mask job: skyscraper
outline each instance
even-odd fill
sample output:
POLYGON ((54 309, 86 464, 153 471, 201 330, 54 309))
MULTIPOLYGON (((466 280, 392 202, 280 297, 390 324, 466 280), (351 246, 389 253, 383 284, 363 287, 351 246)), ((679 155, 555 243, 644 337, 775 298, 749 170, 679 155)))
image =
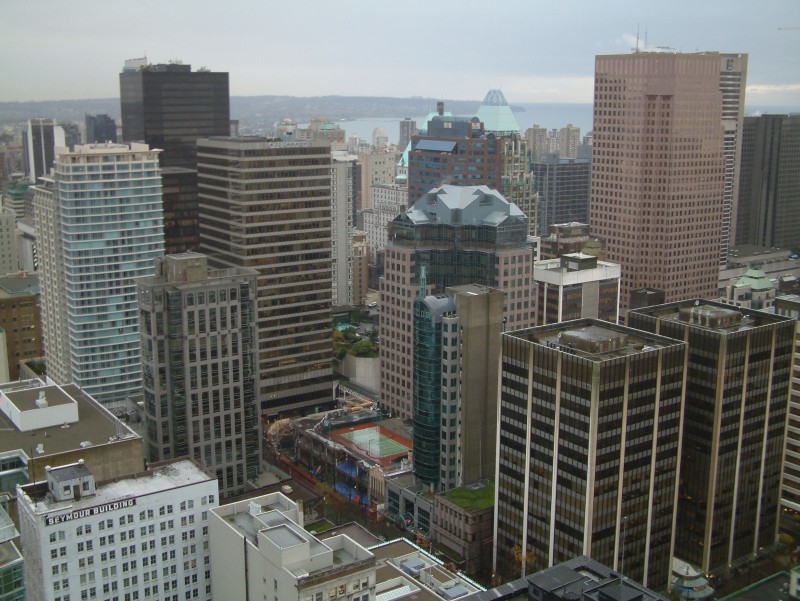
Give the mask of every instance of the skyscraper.
POLYGON ((407 116, 404 120, 399 122, 399 132, 398 151, 401 152, 405 151, 410 141, 412 136, 416 135, 419 131, 416 125, 416 122, 407 116))
POLYGON ((725 159, 723 151, 722 98, 720 91, 720 56, 711 54, 635 53, 627 55, 596 56, 590 219, 593 233, 607 241, 606 259, 622 265, 621 306, 627 310, 632 291, 647 287, 665 290, 667 301, 692 297, 712 297, 717 296, 725 186, 725 159))
POLYGON ((653 588, 666 588, 670 578, 678 469, 686 347, 683 342, 592 319, 586 319, 503 333, 502 338, 497 480, 495 510, 495 561, 498 569, 513 559, 515 546, 523 557, 532 557, 535 568, 548 567, 584 553, 653 588))
POLYGON ((38 118, 29 120, 26 134, 23 138, 24 154, 26 161, 26 171, 31 182, 36 183, 38 178, 48 173, 52 167, 55 157, 55 148, 66 146, 65 133, 62 127, 53 119, 38 118))
MULTIPOLYGON (((414 410, 413 414, 414 474, 423 482, 443 491, 494 477, 497 406, 497 364, 503 320, 504 296, 502 292, 482 286, 464 285, 447 288, 444 294, 420 296, 414 301, 414 410)), ((427 287, 422 279, 421 289, 427 287)))
POLYGON ((381 378, 381 399, 386 408, 403 417, 411 417, 414 386, 413 304, 420 291, 419 279, 422 266, 426 268, 428 294, 442 293, 450 286, 476 284, 498 289, 506 293, 504 315, 508 327, 523 327, 532 325, 535 317, 532 278, 533 253, 527 242, 527 218, 518 207, 508 202, 500 193, 485 186, 455 186, 446 185, 434 189, 417 200, 412 207, 395 218, 389 225, 389 241, 386 247, 384 275, 380 282, 381 378))
POLYGON ((535 187, 538 197, 538 235, 544 236, 552 225, 577 222, 589 223, 589 209, 591 170, 591 162, 587 159, 561 158, 558 154, 546 153, 540 155, 531 165, 535 187))
POLYGON ((412 137, 411 149, 408 156, 408 200, 410 206, 430 190, 444 184, 458 186, 472 186, 485 185, 493 189, 500 189, 501 164, 500 155, 500 145, 495 136, 486 136, 483 124, 478 117, 456 117, 436 114, 428 122, 425 132, 412 137))
POLYGON ((162 167, 180 167, 196 169, 196 139, 214 136, 228 136, 230 132, 229 77, 227 72, 213 72, 204 68, 192 72, 191 65, 178 63, 162 64, 147 64, 145 60, 135 59, 127 62, 120 76, 120 94, 123 138, 127 142, 141 141, 162 150, 159 160, 162 167))
POLYGON ((706 571, 747 561, 762 548, 774 544, 777 538, 781 491, 781 477, 793 351, 795 321, 789 318, 704 300, 684 301, 630 311, 628 323, 632 327, 688 342, 687 375, 674 555, 706 571))
POLYGON ((720 262, 722 266, 727 264, 729 247, 734 243, 737 228, 738 200, 740 189, 740 158, 742 146, 744 108, 748 58, 747 54, 724 54, 708 53, 716 56, 720 62, 719 84, 722 97, 722 114, 724 134, 725 180, 724 189, 722 231, 720 262))
POLYGON ((215 267, 248 267, 258 271, 258 358, 260 411, 269 415, 297 411, 305 411, 332 403, 331 258, 331 153, 327 142, 292 142, 254 137, 240 138, 221 137, 199 140, 198 145, 198 176, 200 211, 200 252, 209 256, 209 263, 215 267))
POLYGON ((736 243, 785 248, 795 248, 800 242, 800 211, 797 206, 800 195, 800 115, 765 115, 744 118, 742 149, 740 167, 740 180, 736 243))
POLYGON ((244 268, 209 270, 205 256, 197 253, 176 254, 156 260, 156 275, 137 279, 140 314, 146 431, 145 452, 149 463, 188 455, 217 477, 222 497, 245 492, 246 482, 256 479, 260 444, 255 365, 257 341, 255 337, 257 271, 244 268))
POLYGON ((177 253, 197 249, 199 244, 197 219, 198 207, 196 175, 185 170, 197 170, 196 150, 198 138, 230 135, 229 75, 224 72, 212 72, 204 68, 192 72, 191 66, 178 63, 162 64, 148 64, 146 59, 127 60, 120 76, 120 91, 123 139, 127 142, 142 141, 162 151, 159 157, 164 187, 163 201, 165 217, 165 243, 169 253, 177 253))
POLYGON ((90 144, 94 143, 117 142, 117 133, 116 122, 106 114, 91 115, 85 114, 86 138, 86 143, 90 144))
POLYGON ((53 178, 43 178, 44 186, 37 186, 34 202, 40 266, 43 333, 48 375, 59 384, 75 383, 102 403, 121 401, 141 394, 141 360, 137 298, 133 278, 154 274, 154 259, 162 255, 164 246, 160 172, 157 153, 144 144, 118 145, 77 145, 72 153, 63 148, 56 156, 53 178))
POLYGON ((332 254, 332 300, 333 306, 350 305, 354 303, 353 292, 354 288, 353 251, 353 226, 354 172, 356 160, 356 156, 348 155, 341 157, 333 153, 331 164, 331 205, 332 227, 331 232, 332 254))

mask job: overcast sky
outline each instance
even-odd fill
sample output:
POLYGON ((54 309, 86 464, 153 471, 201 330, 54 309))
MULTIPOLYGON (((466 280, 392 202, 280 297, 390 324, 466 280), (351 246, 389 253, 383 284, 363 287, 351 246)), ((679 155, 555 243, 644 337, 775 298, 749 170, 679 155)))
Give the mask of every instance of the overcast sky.
POLYGON ((230 73, 231 95, 353 95, 482 99, 487 89, 500 87, 511 103, 591 103, 595 54, 629 53, 637 34, 652 47, 666 46, 685 52, 708 50, 749 53, 747 105, 800 107, 800 0, 247 0, 0 0, 0 101, 14 101, 118 97, 118 74, 126 58, 146 56, 152 62, 175 60, 230 73))

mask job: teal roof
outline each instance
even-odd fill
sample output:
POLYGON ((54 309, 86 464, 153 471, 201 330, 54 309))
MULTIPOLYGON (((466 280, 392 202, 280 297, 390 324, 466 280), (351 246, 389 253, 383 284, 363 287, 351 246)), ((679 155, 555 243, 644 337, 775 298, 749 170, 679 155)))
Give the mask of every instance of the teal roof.
MULTIPOLYGON (((420 130, 418 135, 426 135, 428 122, 432 120, 432 119, 440 114, 436 111, 432 111, 426 116, 424 120, 424 124, 420 130)), ((453 116, 451 111, 444 111, 442 116, 447 116, 451 117, 453 116)))
POLYGON ((775 286, 771 279, 768 278, 763 270, 755 269, 749 269, 735 284, 736 287, 749 287, 753 290, 767 290, 774 289, 775 286))
POLYGON ((487 132, 502 133, 521 133, 521 129, 518 122, 504 96, 500 90, 490 90, 475 115, 484 123, 484 129, 487 132))

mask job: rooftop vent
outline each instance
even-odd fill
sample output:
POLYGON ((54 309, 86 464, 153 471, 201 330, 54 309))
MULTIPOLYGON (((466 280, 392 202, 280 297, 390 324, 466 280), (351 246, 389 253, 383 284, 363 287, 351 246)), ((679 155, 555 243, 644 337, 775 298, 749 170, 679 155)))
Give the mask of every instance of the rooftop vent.
POLYGON ((45 391, 41 390, 38 397, 35 402, 36 406, 39 408, 44 408, 48 407, 48 403, 46 399, 45 391))

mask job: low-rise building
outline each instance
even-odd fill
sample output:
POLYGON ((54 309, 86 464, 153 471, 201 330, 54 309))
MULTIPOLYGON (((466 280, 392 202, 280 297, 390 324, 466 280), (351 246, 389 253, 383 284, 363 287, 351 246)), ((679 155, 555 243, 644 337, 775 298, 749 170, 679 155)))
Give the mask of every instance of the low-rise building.
POLYGON ((0 385, 0 491, 12 494, 10 514, 16 516, 14 493, 16 485, 44 479, 46 466, 57 467, 84 460, 93 467, 93 474, 99 480, 106 480, 141 471, 144 467, 142 438, 107 409, 75 385, 60 386, 49 380, 31 379, 0 385))
POLYGON ((490 480, 485 480, 437 494, 434 498, 434 516, 431 535, 433 542, 437 549, 453 560, 460 568, 471 574, 483 572, 491 569, 492 556, 494 506, 494 483, 490 480))
POLYGON ((21 272, 0 277, 0 329, 5 330, 5 348, 7 355, 7 363, 10 382, 19 379, 19 362, 43 356, 41 315, 39 305, 39 275, 21 272))
POLYGON ((248 500, 221 506, 210 511, 212 591, 214 599, 235 599, 246 601, 266 599, 284 601, 327 601, 333 599, 344 601, 371 601, 375 599, 376 569, 375 555, 346 535, 341 534, 322 540, 304 530, 303 515, 296 504, 280 493, 273 493, 248 500))
POLYGON ((28 601, 66 601, 70 599, 204 599, 211 600, 208 512, 217 505, 218 491, 216 478, 190 459, 155 464, 149 471, 107 481, 96 480, 90 465, 82 461, 69 465, 47 469, 44 480, 17 487, 22 546, 25 550, 25 577, 28 601))

